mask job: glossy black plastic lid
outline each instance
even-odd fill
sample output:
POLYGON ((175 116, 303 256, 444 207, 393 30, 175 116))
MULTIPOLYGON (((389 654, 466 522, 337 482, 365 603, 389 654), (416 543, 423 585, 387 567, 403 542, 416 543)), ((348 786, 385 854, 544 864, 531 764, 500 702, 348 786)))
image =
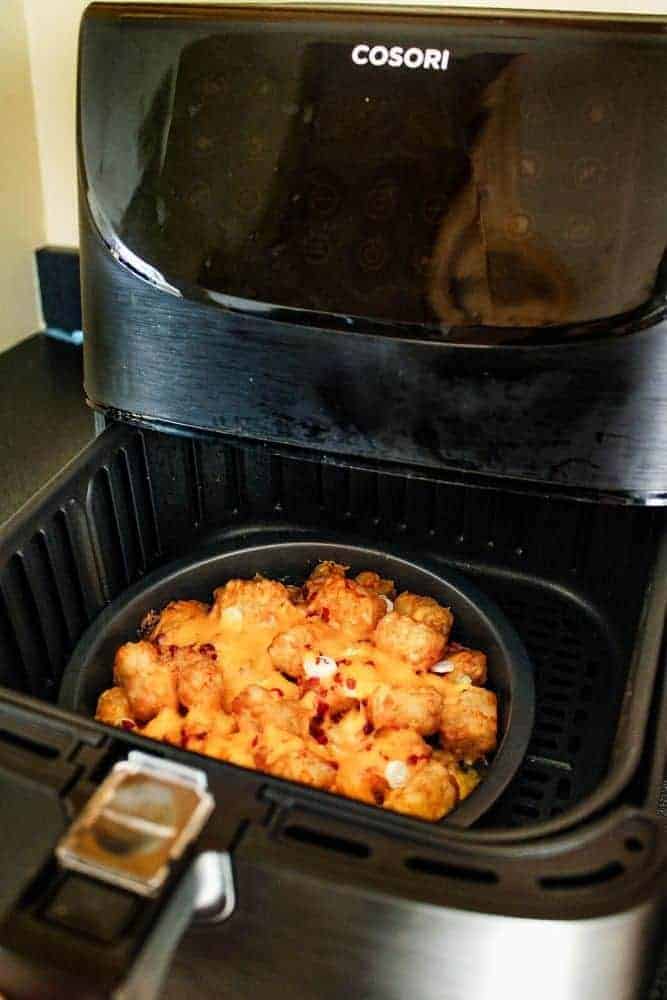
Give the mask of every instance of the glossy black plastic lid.
POLYGON ((532 665, 519 638, 496 605, 464 577, 452 570, 430 569, 424 559, 417 562, 371 548, 313 540, 300 542, 286 542, 215 552, 172 563, 131 587, 105 609, 79 641, 64 674, 59 697, 60 706, 87 715, 94 714, 97 699, 103 690, 111 685, 114 654, 121 643, 135 640, 138 626, 145 613, 176 599, 210 599, 213 589, 232 577, 251 578, 256 574, 301 583, 318 561, 333 560, 350 566, 354 573, 368 568, 394 580, 400 590, 406 589, 433 597, 452 608, 455 618, 454 638, 486 652, 488 659, 488 686, 497 694, 499 706, 499 745, 484 780, 445 821, 458 826, 468 826, 482 815, 500 795, 522 762, 532 730, 534 713, 534 686, 532 665))
POLYGON ((661 292, 659 269, 667 241, 667 41, 663 24, 484 17, 365 14, 110 4, 89 8, 83 23, 80 71, 80 160, 86 209, 108 246, 129 267, 166 291, 212 300, 224 307, 360 329, 388 322, 396 334, 466 339, 467 327, 529 328, 586 323, 633 311, 661 292))

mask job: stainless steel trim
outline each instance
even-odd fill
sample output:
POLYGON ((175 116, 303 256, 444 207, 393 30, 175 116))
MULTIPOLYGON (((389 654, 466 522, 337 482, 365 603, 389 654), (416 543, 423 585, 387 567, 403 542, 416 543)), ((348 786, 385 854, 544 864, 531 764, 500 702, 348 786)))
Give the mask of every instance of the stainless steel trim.
POLYGON ((235 869, 239 902, 233 920, 221 927, 195 929, 182 940, 161 1000, 179 1000, 196 981, 198 996, 246 1000, 275 1000, 276 984, 283 983, 289 1000, 338 1000, 346 996, 377 1000, 500 1000, 638 1000, 656 959, 662 899, 645 900, 622 913, 584 920, 569 920, 564 902, 562 920, 527 919, 471 912, 421 902, 401 900, 376 892, 258 863, 237 862, 235 869))

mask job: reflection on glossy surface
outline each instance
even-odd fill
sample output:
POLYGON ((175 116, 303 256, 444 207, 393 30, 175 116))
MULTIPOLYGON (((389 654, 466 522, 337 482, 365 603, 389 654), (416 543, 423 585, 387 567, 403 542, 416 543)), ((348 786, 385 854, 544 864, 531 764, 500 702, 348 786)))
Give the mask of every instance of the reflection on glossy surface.
POLYGON ((121 17, 99 9, 85 19, 82 53, 82 149, 89 208, 104 238, 133 269, 186 294, 212 294, 225 304, 235 300, 409 325, 432 336, 466 337, 466 326, 530 327, 584 322, 630 311, 652 298, 667 238, 667 65, 661 28, 592 24, 577 26, 493 19, 379 17, 371 24, 348 15, 303 15, 215 10, 208 16, 137 17, 129 6, 121 17), (358 42, 450 49, 447 71, 355 65, 350 52, 358 42))

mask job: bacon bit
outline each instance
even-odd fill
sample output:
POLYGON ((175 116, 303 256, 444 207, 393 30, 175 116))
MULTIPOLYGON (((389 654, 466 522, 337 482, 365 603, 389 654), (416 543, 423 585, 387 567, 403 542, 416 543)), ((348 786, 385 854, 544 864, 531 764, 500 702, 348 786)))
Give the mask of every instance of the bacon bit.
POLYGON ((421 760, 429 760, 431 755, 429 754, 413 754, 407 757, 407 763, 414 766, 421 760))
POLYGON ((352 689, 356 688, 356 680, 353 678, 347 678, 345 681, 345 685, 348 689, 352 690, 352 689))
POLYGON ((376 804, 377 805, 383 805, 388 788, 388 782, 380 776, 374 773, 370 778, 371 793, 376 804))
POLYGON ((206 643, 199 646, 199 651, 203 654, 214 660, 217 660, 217 653, 213 644, 209 643, 206 643))
POLYGON ((125 730, 130 731, 136 728, 136 723, 129 719, 121 719, 121 727, 125 730))
POLYGON ((367 722, 364 726, 363 728, 363 732, 365 735, 369 735, 374 731, 374 727, 372 723, 371 722, 367 722))
POLYGON ((320 679, 315 677, 316 678, 309 678, 305 680, 303 684, 304 688, 312 689, 320 687, 320 679))
POLYGON ((330 761, 332 762, 329 762, 331 767, 335 770, 338 770, 339 768, 339 763, 334 761, 330 761))
POLYGON ((321 616, 322 620, 326 623, 330 620, 330 612, 328 608, 324 607, 321 610, 321 616))
POLYGON ((257 746, 258 742, 258 736, 255 736, 252 741, 251 746, 253 748, 255 748, 257 746))
POLYGON ((331 722, 335 724, 341 720, 345 714, 345 709, 331 713, 331 722))
POLYGON ((347 658, 343 658, 337 661, 340 664, 345 665, 349 665, 351 662, 351 660, 347 658))
POLYGON ((342 676, 340 672, 337 672, 334 676, 334 681, 339 684, 342 683, 342 676))
POLYGON ((173 656, 176 654, 178 647, 175 645, 171 645, 168 647, 168 651, 171 656, 173 656))
POLYGON ((284 693, 281 689, 277 688, 271 688, 270 691, 275 694, 280 698, 284 698, 284 693))
POLYGON ((365 665, 368 665, 372 667, 375 667, 375 665, 374 661, 370 660, 366 660, 365 662, 364 660, 365 665))
POLYGON ((312 649, 312 644, 310 643, 306 643, 304 646, 304 648, 309 650, 312 649))
POLYGON ((309 733, 319 744, 324 745, 328 744, 328 739, 321 727, 321 720, 318 720, 318 717, 311 719, 309 726, 309 733))
POLYGON ((317 706, 317 715, 323 718, 329 710, 329 705, 325 700, 319 699, 317 706))

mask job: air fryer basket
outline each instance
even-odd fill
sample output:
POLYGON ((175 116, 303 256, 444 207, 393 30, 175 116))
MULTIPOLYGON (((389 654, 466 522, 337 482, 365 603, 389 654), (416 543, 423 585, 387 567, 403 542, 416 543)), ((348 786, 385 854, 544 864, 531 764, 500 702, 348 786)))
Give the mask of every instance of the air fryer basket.
POLYGON ((138 623, 149 610, 163 607, 169 600, 195 598, 208 601, 214 589, 233 577, 250 578, 257 574, 290 582, 302 582, 317 561, 332 560, 350 566, 353 572, 368 568, 395 580, 398 588, 428 595, 451 607, 455 616, 454 638, 483 650, 488 654, 489 686, 499 695, 499 746, 484 781, 445 821, 462 827, 471 824, 495 802, 520 766, 530 738, 534 715, 534 691, 532 667, 522 643, 499 609, 471 583, 454 571, 431 571, 425 564, 374 549, 329 542, 298 541, 219 551, 169 564, 126 592, 109 606, 78 643, 63 678, 60 697, 62 707, 91 716, 100 692, 111 685, 114 652, 122 643, 136 638, 138 623))
MULTIPOLYGON (((332 456, 224 439, 189 439, 119 425, 109 428, 0 533, 0 683, 35 709, 57 701, 65 668, 85 630, 103 621, 108 607, 174 559, 193 560, 194 553, 289 541, 320 540, 330 532, 344 542, 386 551, 398 543, 444 578, 457 569, 497 603, 522 638, 534 667, 536 710, 530 745, 518 772, 496 804, 465 835, 466 841, 523 842, 568 830, 618 802, 644 801, 639 776, 662 762, 662 744, 644 735, 652 702, 667 595, 667 555, 663 510, 578 503, 562 496, 531 496, 451 477, 437 479, 425 470, 381 469, 357 463, 338 463, 332 456)), ((435 836, 457 837, 454 826, 428 826, 435 836)), ((345 812, 359 812, 350 800, 336 799, 345 812)), ((232 769, 210 760, 205 766, 228 773, 232 769)), ((116 742, 136 743, 138 738, 118 733, 116 742)), ((394 828, 402 822, 386 813, 394 828)), ((99 726, 100 737, 112 731, 99 726)))

